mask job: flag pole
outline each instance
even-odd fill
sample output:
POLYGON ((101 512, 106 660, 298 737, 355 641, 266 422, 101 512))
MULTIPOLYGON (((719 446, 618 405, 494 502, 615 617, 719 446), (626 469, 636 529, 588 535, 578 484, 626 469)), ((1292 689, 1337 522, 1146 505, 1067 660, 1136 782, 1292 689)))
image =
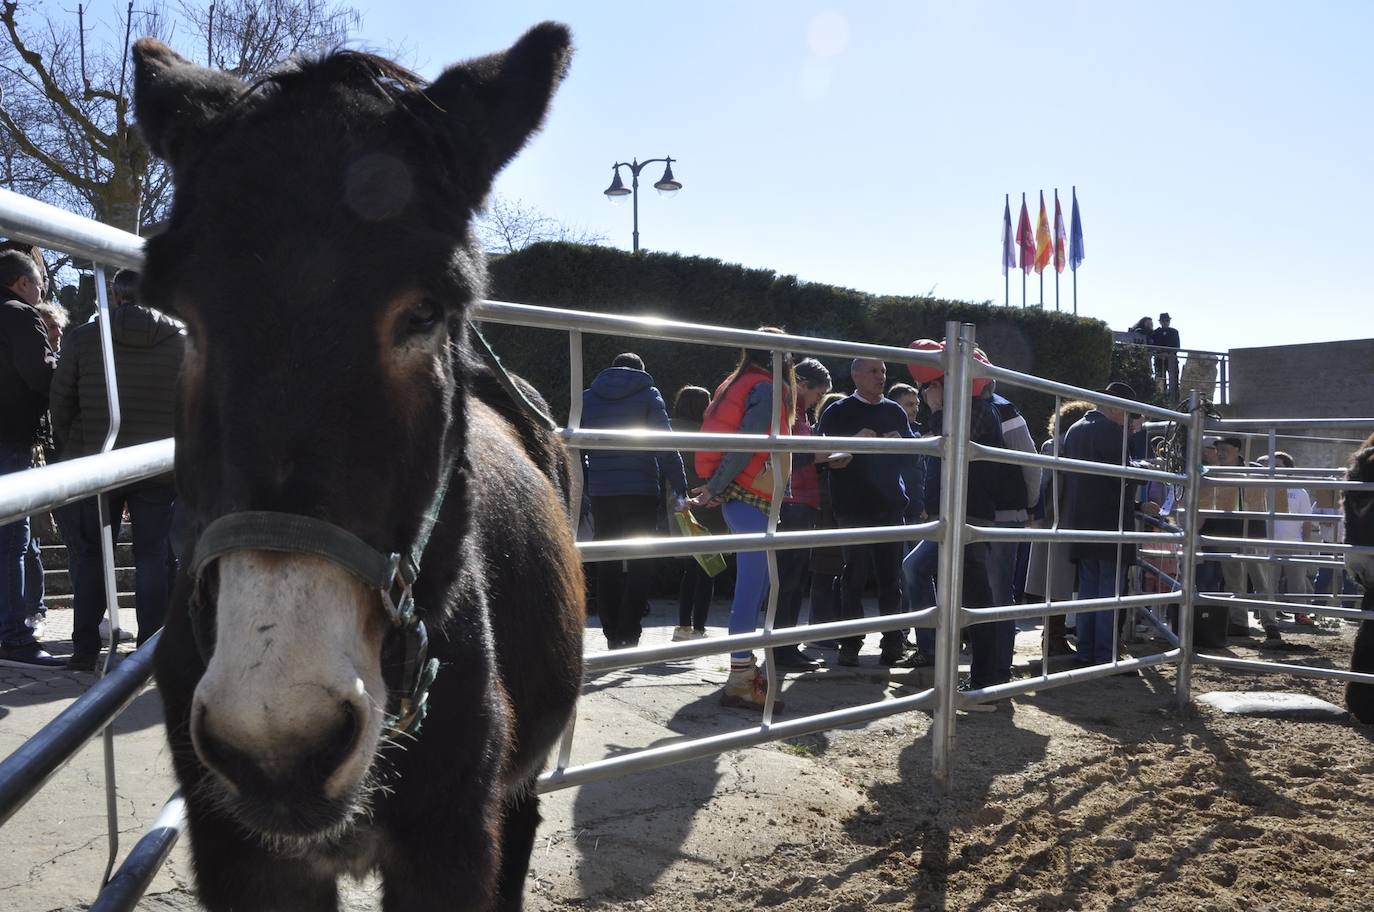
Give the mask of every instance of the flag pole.
MULTIPOLYGON (((1027 304, 1026 295, 1026 277, 1027 271, 1023 262, 1021 265, 1021 270, 1023 273, 1023 299, 1022 306, 1024 310, 1027 304)), ((1024 214, 1026 205, 1025 193, 1023 191, 1023 204, 1022 211, 1024 214)), ((1019 255, 1023 257, 1024 253, 1019 250, 1019 255)), ((1019 222, 1018 224, 1018 232, 1019 230, 1019 222)))
MULTIPOLYGON (((1077 284, 1076 271, 1077 267, 1075 263, 1072 270, 1073 272, 1073 301, 1074 315, 1078 316, 1077 284)), ((1073 206, 1075 211, 1077 206, 1076 199, 1076 185, 1073 185, 1071 189, 1073 206)))
POLYGON ((1004 231, 1006 235, 1004 238, 1002 255, 1003 259, 1004 285, 1004 306, 1009 307, 1009 267, 1005 261, 1008 246, 1011 242, 1010 229, 1009 206, 1009 192, 1004 197, 1005 201, 1004 216, 1004 231))
POLYGON ((1044 306, 1043 269, 1039 273, 1039 307, 1043 310, 1044 306))

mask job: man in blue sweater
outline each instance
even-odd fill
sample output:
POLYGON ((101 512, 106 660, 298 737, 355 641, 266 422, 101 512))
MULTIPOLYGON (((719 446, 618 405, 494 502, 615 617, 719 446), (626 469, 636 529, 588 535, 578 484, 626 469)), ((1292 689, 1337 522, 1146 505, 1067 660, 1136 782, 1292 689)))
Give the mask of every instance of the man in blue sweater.
MULTIPOLYGON (((668 480, 680 510, 688 490, 682 459, 677 451, 587 450, 584 456, 586 492, 591 505, 596 541, 654 535, 660 506, 660 478, 668 480)), ((601 371, 583 395, 582 426, 586 428, 672 430, 664 401, 638 354, 624 353, 615 358, 611 367, 601 371)), ((596 564, 597 611, 610 649, 638 646, 653 564, 651 560, 626 561, 628 572, 622 572, 620 561, 601 561, 596 564)))
MULTIPOLYGON (((901 525, 908 501, 903 475, 920 471, 917 454, 861 453, 842 468, 832 468, 829 482, 837 527, 844 528, 901 525)), ((856 392, 826 409, 818 430, 824 436, 908 438, 914 437, 904 409, 883 395, 887 370, 882 360, 854 359, 850 371, 856 392)), ((844 619, 863 617, 862 594, 870 573, 877 575, 879 611, 884 616, 900 611, 902 546, 900 541, 843 546, 844 566, 841 588, 841 614, 844 619)), ((902 630, 883 632, 880 661, 889 666, 899 663, 906 653, 902 630)), ((841 665, 857 665, 862 636, 843 639, 838 660, 841 665)))

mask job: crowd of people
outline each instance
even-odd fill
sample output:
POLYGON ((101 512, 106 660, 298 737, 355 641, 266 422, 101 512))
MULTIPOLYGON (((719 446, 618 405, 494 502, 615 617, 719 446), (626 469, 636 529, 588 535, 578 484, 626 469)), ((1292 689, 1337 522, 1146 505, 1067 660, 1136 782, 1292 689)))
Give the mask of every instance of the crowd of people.
MULTIPOLYGON (((583 461, 595 539, 653 534, 667 484, 666 511, 689 512, 709 532, 758 533, 765 531, 781 474, 780 531, 910 525, 940 516, 942 474, 939 458, 910 451, 848 452, 837 450, 789 454, 699 451, 684 461, 677 452, 587 450, 583 461)), ((862 357, 847 365, 852 394, 834 393, 829 368, 814 359, 782 355, 781 435, 906 439, 942 434, 945 377, 935 365, 910 365, 910 380, 888 384, 886 363, 862 357)), ((878 612, 886 616, 933 606, 936 600, 938 542, 879 542, 777 551, 778 591, 774 627, 797 626, 809 595, 810 623, 862 617, 869 584, 876 589, 878 612)), ((733 370, 714 387, 687 386, 676 392, 672 417, 638 355, 625 352, 599 374, 583 395, 583 425, 588 428, 650 428, 717 433, 767 434, 774 415, 773 350, 744 349, 733 370)), ((1134 510, 1158 515, 1167 499, 1120 478, 1064 472, 1057 487, 1039 467, 973 460, 965 476, 969 522, 1010 529, 1059 520, 1067 527, 1101 530, 1134 529, 1134 510)), ((1055 598, 1109 596, 1121 593, 1132 549, 1097 543, 1025 543, 971 542, 964 547, 962 605, 973 607, 1008 605, 1029 598, 1055 598)), ((1143 431, 1126 409, 1077 402, 1064 405, 1050 422, 1049 438, 1039 447, 1023 415, 990 379, 975 379, 969 406, 973 442, 1117 464, 1147 457, 1143 431)), ((599 563, 596 573, 596 607, 609 649, 632 647, 639 641, 652 572, 647 560, 599 563)), ((984 688, 1010 680, 1016 631, 1012 620, 971 625, 965 632, 972 659, 967 687, 984 688)), ((745 550, 736 557, 736 580, 727 627, 730 633, 754 632, 767 601, 769 583, 766 552, 745 550)), ((696 561, 685 561, 674 640, 704 637, 714 581, 696 561)), ((814 671, 825 660, 845 667, 859 664, 863 636, 776 648, 775 665, 785 670, 814 671)), ((885 667, 933 665, 934 631, 926 627, 883 631, 877 659, 885 667)), ((721 698, 723 706, 761 708, 768 684, 754 651, 735 652, 721 698)), ((1080 613, 1076 620, 1077 654, 1085 664, 1110 662, 1116 611, 1080 613)), ((1061 618, 1047 632, 1052 655, 1075 654, 1061 618)), ((1134 401, 1135 392, 1115 381, 1103 393, 1134 401)), ((941 352, 943 343, 923 338, 911 344, 918 351, 941 352)))
MULTIPOLYGON (((50 297, 47 270, 40 250, 10 243, 0 250, 0 405, 0 474, 102 452, 111 427, 98 317, 67 331, 67 310, 50 297)), ((101 505, 93 497, 0 527, 0 665, 94 670, 102 649, 101 621, 107 604, 101 540, 101 505), (54 657, 43 646, 46 610, 41 540, 57 535, 67 550, 73 602, 72 655, 68 658, 54 657)), ((139 274, 122 269, 111 279, 109 320, 116 370, 120 420, 113 446, 128 446, 172 437, 176 379, 186 347, 182 325, 138 302, 139 274)), ((135 606, 140 646, 163 625, 177 564, 171 542, 176 513, 174 484, 170 475, 134 483, 102 495, 104 519, 117 541, 125 517, 131 522, 135 572, 135 606)))

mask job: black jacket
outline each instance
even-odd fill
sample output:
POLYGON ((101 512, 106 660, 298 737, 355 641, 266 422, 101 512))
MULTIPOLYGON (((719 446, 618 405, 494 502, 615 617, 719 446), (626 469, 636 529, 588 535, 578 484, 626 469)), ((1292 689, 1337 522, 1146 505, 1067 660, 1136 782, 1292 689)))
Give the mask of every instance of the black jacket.
MULTIPOLYGON (((988 525, 994 521, 997 507, 995 497, 1001 465, 990 461, 978 460, 967 464, 967 502, 966 513, 969 520, 988 525)), ((1004 443, 1000 417, 989 400, 976 396, 971 398, 970 440, 979 444, 1001 447, 1004 443)), ((925 508, 928 515, 935 518, 940 512, 942 461, 939 457, 929 456, 926 463, 925 484, 925 508)), ((943 411, 932 414, 928 423, 928 434, 939 435, 943 433, 943 411)))
MULTIPOLYGON (((1134 529, 1134 482, 1111 477, 1067 471, 1061 478, 1061 528, 1100 530, 1134 529)), ((1063 455, 1068 458, 1118 465, 1122 465, 1123 426, 1112 421, 1103 413, 1095 409, 1067 430, 1063 445, 1063 455)), ((1118 544, 1076 542, 1069 545, 1071 560, 1115 560, 1118 544)), ((1123 545, 1121 562, 1125 565, 1135 562, 1134 545, 1123 545)))
MULTIPOLYGON (((160 440, 173 435, 176 384, 187 341, 180 323, 155 310, 136 304, 123 304, 110 314, 121 417, 120 429, 115 445, 120 447, 160 440)), ((60 459, 67 459, 99 452, 110 424, 98 322, 91 321, 67 333, 52 385, 52 424, 60 459)))
POLYGON ((20 300, 10 299, 0 303, 0 444, 10 448, 22 449, 30 447, 37 441, 43 414, 47 411, 50 390, 56 358, 49 347, 47 333, 42 317, 35 308, 20 300))

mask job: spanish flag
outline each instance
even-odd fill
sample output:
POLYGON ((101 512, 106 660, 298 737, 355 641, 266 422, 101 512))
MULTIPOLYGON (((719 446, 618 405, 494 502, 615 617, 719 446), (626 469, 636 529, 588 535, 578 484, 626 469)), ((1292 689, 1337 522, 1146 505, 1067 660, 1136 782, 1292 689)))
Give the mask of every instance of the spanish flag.
POLYGON ((1039 274, 1043 274, 1044 269, 1049 265, 1053 249, 1050 232, 1050 226, 1042 189, 1040 193, 1040 206, 1037 220, 1035 270, 1039 274))
POLYGON ((1036 242, 1032 231, 1025 198, 1023 192, 1023 200, 1018 222, 1016 237, 1019 254, 1019 265, 1025 275, 1031 271, 1036 255, 1036 242))

